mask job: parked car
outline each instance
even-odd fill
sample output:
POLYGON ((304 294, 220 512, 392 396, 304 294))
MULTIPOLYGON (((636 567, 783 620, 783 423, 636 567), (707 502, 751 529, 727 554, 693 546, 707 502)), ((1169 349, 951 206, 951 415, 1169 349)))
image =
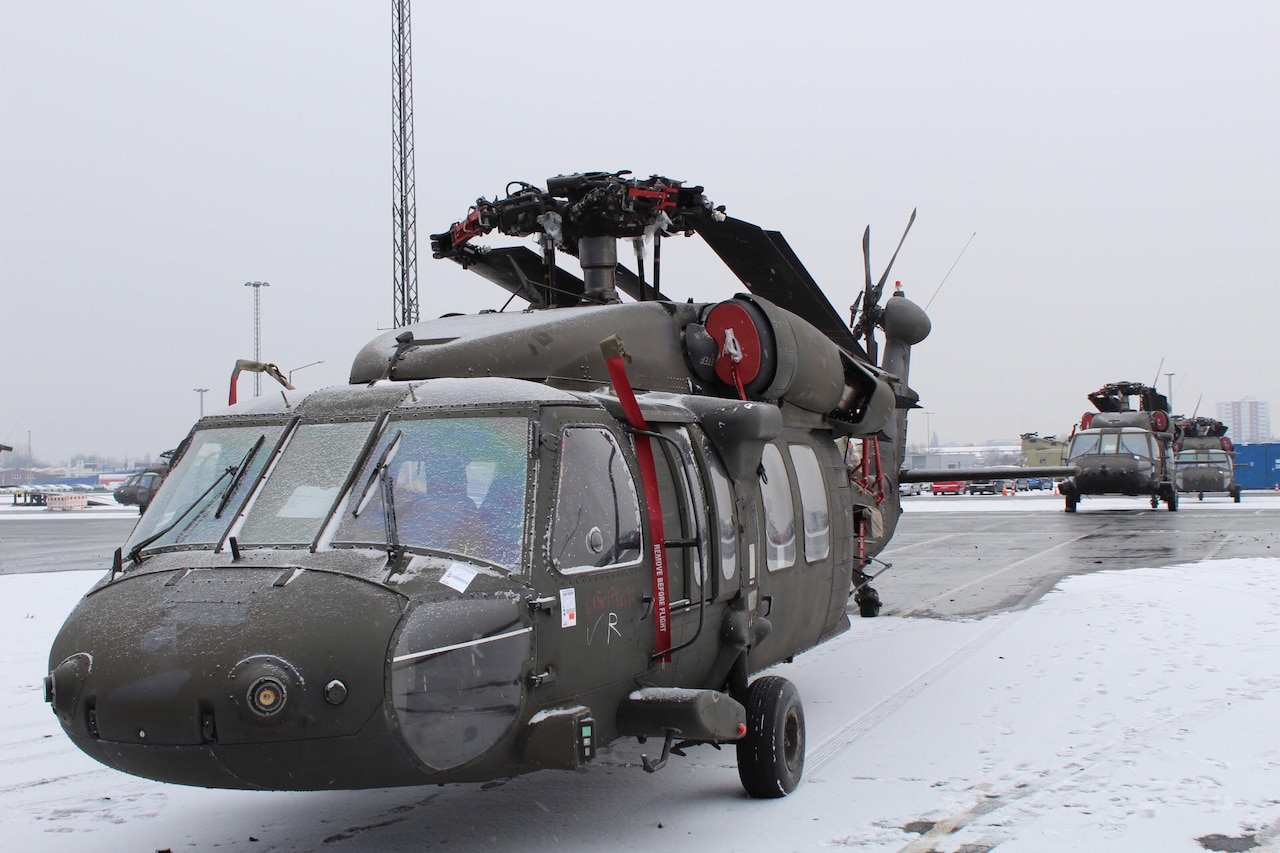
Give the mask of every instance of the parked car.
POLYGON ((925 492, 925 483, 899 483, 899 489, 900 495, 905 496, 920 495, 925 492))
POLYGON ((932 494, 937 495, 945 494, 958 495, 965 494, 968 486, 968 482, 961 480, 955 481, 937 481, 932 484, 932 494))
POLYGON ((992 495, 999 494, 1002 489, 1002 481, 989 479, 987 480, 977 480, 968 482, 967 493, 972 495, 977 494, 985 494, 992 495))

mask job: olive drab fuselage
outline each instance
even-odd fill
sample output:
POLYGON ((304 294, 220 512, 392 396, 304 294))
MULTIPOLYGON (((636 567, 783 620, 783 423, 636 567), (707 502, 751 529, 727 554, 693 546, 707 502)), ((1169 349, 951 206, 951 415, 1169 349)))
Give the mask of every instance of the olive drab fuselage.
MULTIPOLYGON (((749 677, 846 630, 852 593, 869 616, 865 569, 892 536, 900 511, 895 480, 905 444, 909 350, 929 333, 928 318, 899 291, 882 306, 868 276, 866 310, 885 334, 884 362, 877 365, 835 315, 780 236, 725 217, 688 188, 589 173, 554 185, 616 192, 601 208, 625 237, 643 216, 699 230, 754 292, 715 303, 669 302, 641 278, 640 302, 588 298, 612 283, 602 237, 582 236, 583 282, 564 275, 544 290, 530 285, 528 256, 473 253, 466 241, 493 223, 460 223, 438 251, 528 297, 532 310, 444 316, 378 336, 354 358, 349 386, 255 398, 201 418, 179 448, 169 476, 108 572, 74 608, 51 648, 45 695, 75 745, 108 766, 154 779, 210 788, 343 789, 492 779, 544 768, 579 768, 619 736, 656 737, 664 746, 656 770, 675 746, 692 743, 737 743, 742 782, 752 796, 781 796, 796 786, 803 763, 803 720, 797 692, 783 679, 749 677), (851 470, 845 447, 861 448, 851 470), (781 754, 769 737, 787 734, 781 754)), ((527 226, 527 189, 508 200, 483 209, 512 234, 527 226)), ((575 213, 553 191, 535 201, 559 217, 554 244, 570 244, 575 213)))

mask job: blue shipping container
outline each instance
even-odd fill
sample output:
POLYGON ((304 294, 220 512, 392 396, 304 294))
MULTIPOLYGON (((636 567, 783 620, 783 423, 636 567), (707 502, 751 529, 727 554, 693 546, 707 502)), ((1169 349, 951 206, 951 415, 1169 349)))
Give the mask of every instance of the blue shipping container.
POLYGON ((1280 443, 1236 444, 1235 471, 1235 480, 1244 490, 1273 490, 1280 481, 1280 443))

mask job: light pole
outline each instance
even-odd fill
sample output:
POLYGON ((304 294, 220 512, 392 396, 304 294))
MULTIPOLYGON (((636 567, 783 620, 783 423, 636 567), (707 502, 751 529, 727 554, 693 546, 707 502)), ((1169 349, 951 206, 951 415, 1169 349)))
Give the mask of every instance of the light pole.
POLYGON ((924 413, 926 417, 926 428, 927 436, 926 457, 930 454, 933 442, 930 421, 931 411, 925 411, 924 413))
MULTIPOLYGON (((243 285, 254 288, 254 361, 261 362, 260 332, 260 296, 261 288, 269 286, 269 282, 261 281, 248 281, 243 285)), ((261 372, 254 372, 254 397, 260 396, 261 378, 261 372)))
POLYGON ((199 394, 199 415, 202 419, 204 412, 203 404, 204 398, 204 394, 210 389, 204 388, 195 388, 194 391, 199 394))
POLYGON ((323 359, 318 361, 312 362, 290 370, 287 377, 290 385, 292 385, 292 375, 296 372, 308 367, 324 363, 323 359))

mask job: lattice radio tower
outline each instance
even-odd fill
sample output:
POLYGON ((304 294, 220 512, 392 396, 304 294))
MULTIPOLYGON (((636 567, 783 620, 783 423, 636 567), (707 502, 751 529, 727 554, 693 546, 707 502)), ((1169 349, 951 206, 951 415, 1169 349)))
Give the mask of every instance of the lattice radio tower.
POLYGON ((417 271, 415 182, 414 169, 410 5, 410 0, 393 0, 395 19, 393 73, 393 245, 394 267, 393 298, 393 323, 396 328, 415 323, 419 320, 417 271))

